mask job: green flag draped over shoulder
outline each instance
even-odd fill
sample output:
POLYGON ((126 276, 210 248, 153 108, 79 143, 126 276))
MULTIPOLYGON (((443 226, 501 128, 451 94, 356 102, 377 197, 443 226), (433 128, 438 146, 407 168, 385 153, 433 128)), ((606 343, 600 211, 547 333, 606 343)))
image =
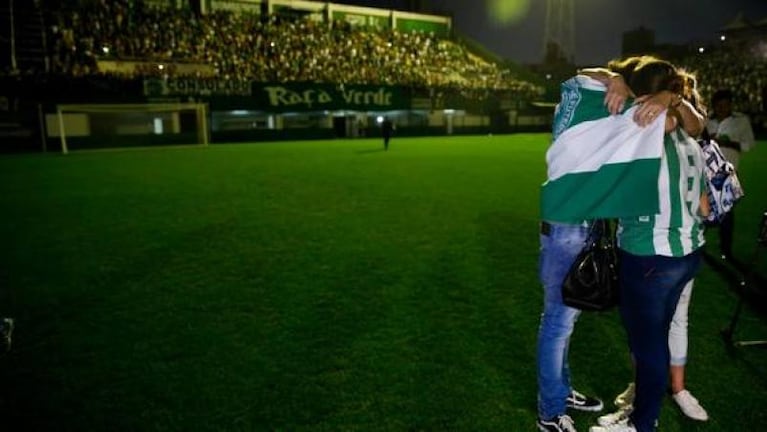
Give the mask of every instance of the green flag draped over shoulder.
POLYGON ((637 107, 632 107, 617 115, 611 115, 604 106, 605 86, 599 82, 588 77, 579 75, 563 83, 560 102, 556 109, 553 128, 553 142, 546 153, 547 167, 547 181, 542 185, 541 206, 543 220, 561 222, 577 222, 590 219, 626 217, 657 214, 659 210, 658 180, 663 142, 665 115, 658 116, 653 123, 645 127, 638 126, 632 118, 637 107))

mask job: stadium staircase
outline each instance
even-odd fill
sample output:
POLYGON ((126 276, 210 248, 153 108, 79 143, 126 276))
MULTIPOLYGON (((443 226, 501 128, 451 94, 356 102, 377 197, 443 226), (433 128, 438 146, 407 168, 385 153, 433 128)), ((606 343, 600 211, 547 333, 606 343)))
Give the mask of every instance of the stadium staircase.
POLYGON ((48 59, 46 45, 46 34, 43 14, 39 0, 32 1, 28 0, 16 0, 0 2, 0 38, 0 47, 2 58, 0 64, 4 69, 11 70, 13 66, 12 58, 11 15, 13 13, 13 25, 15 45, 16 68, 21 71, 48 71, 48 59))

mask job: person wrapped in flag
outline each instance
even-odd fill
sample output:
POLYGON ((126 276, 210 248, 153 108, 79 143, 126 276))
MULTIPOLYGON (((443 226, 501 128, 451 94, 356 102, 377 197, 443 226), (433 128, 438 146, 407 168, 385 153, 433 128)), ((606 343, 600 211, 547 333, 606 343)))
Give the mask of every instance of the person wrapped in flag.
MULTIPOLYGON (((547 153, 548 179, 541 190, 541 250, 539 262, 539 276, 544 289, 544 305, 540 323, 537 347, 538 412, 537 426, 540 431, 574 431, 573 419, 566 414, 567 408, 588 411, 600 411, 603 406, 602 401, 576 391, 571 387, 568 360, 569 340, 580 311, 563 304, 561 293, 562 281, 585 241, 589 231, 589 220, 606 214, 587 192, 571 198, 568 194, 583 191, 591 186, 587 168, 600 165, 595 160, 589 161, 590 156, 599 153, 596 158, 606 159, 619 140, 642 133, 653 135, 660 142, 663 132, 662 128, 654 127, 648 132, 638 125, 624 109, 625 103, 632 94, 623 77, 617 73, 590 77, 582 74, 562 83, 561 101, 557 107, 553 131, 553 142, 547 153), (607 123, 616 141, 585 149, 582 144, 595 142, 593 134, 603 134, 607 123), (590 203, 576 202, 582 197, 588 199, 590 203)), ((597 178, 592 185, 603 189, 602 197, 608 196, 613 184, 602 184, 597 178)), ((650 153, 659 160, 660 150, 650 153)), ((640 207, 637 215, 648 209, 640 207)), ((637 148, 640 141, 636 140, 633 145, 637 148)), ((605 142, 605 136, 596 138, 605 142)), ((658 208, 651 204, 649 210, 658 208)))

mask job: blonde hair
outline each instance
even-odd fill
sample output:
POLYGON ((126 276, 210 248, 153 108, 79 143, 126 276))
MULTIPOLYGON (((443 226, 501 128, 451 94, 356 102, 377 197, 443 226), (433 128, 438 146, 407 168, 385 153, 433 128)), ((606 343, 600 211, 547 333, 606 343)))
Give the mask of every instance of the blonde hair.
POLYGON ((696 110, 705 116, 706 114, 707 108, 703 105, 702 100, 697 88, 697 78, 695 74, 682 68, 676 69, 683 80, 683 86, 681 94, 683 98, 691 103, 696 110))

